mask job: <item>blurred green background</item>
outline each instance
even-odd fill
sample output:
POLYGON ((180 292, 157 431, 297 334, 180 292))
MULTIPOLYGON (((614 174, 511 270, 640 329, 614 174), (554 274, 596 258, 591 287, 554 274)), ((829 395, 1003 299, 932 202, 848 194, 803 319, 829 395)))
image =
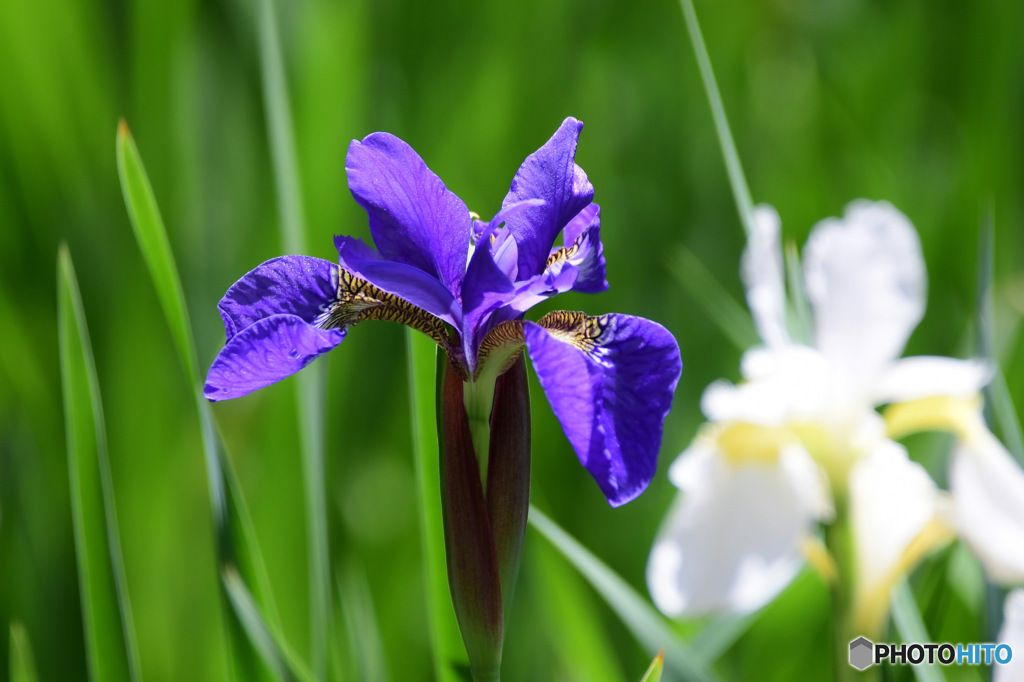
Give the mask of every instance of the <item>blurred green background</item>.
MULTIPOLYGON (((71 520, 57 349, 55 267, 58 243, 68 241, 80 280, 104 402, 124 558, 146 680, 217 680, 226 671, 204 464, 191 397, 130 228, 117 179, 113 141, 119 116, 132 128, 165 218, 194 322, 201 363, 209 364, 224 341, 216 302, 232 282, 258 263, 281 253, 261 87, 254 4, 248 0, 10 0, 0 3, 0 605, 0 623, 23 622, 43 680, 85 680, 86 666, 71 520)), ((586 123, 577 159, 590 176, 601 206, 610 291, 597 296, 566 295, 556 307, 641 314, 667 325, 680 340, 685 370, 665 432, 661 473, 699 425, 698 395, 715 377, 737 378, 739 354, 673 272, 679 247, 689 248, 738 300, 741 231, 679 6, 674 0, 498 3, 302 0, 278 4, 312 256, 331 258, 333 233, 369 237, 365 214, 348 195, 343 162, 348 141, 382 129, 406 139, 474 212, 495 212, 519 163, 572 114, 586 123)), ((978 225, 985 206, 995 206, 998 350, 1016 403, 1024 404, 1024 369, 1016 332, 1024 306, 1024 40, 1024 4, 1010 0, 935 5, 924 0, 724 0, 696 6, 754 198, 779 208, 786 238, 802 242, 813 223, 859 197, 891 200, 920 231, 930 276, 929 309, 907 352, 964 356, 973 352, 978 225)), ((430 679, 429 650, 411 443, 403 329, 374 322, 356 328, 329 363, 327 479, 332 565, 365 576, 379 627, 388 680, 430 679)), ((310 649, 305 519, 292 380, 214 408, 255 520, 287 638, 302 655, 310 649)), ((506 680, 591 679, 559 647, 566 637, 583 637, 608 679, 638 679, 649 659, 611 612, 548 545, 530 530, 505 652, 506 680), (579 589, 590 610, 565 614, 557 597, 566 589, 579 589)), ((639 500, 613 511, 578 463, 535 382, 533 501, 643 592, 647 551, 675 491, 661 474, 639 500)), ((728 679, 809 679, 830 675, 827 588, 805 573, 717 665, 728 679)), ((940 641, 984 641, 983 602, 969 558, 953 549, 918 571, 948 588, 927 621, 940 641)), ((7 637, 1 636, 0 669, 7 670, 7 637)))

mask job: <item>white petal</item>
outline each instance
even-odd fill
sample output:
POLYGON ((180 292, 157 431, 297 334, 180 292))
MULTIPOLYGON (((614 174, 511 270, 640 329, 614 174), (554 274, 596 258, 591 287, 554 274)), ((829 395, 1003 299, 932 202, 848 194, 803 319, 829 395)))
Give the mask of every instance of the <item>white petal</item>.
POLYGON ((950 474, 950 490, 953 496, 953 521, 964 540, 979 558, 988 575, 993 581, 1008 585, 1024 583, 1024 473, 999 441, 987 432, 967 443, 961 443, 954 454, 950 474))
POLYGON ((897 360, 885 367, 872 387, 872 399, 877 404, 903 402, 936 396, 968 398, 978 393, 992 379, 993 371, 991 364, 981 360, 966 360, 933 356, 916 356, 897 360))
POLYGON ((777 347, 789 343, 790 339, 786 325, 786 299, 783 260, 780 238, 781 225, 778 214, 772 206, 758 205, 754 210, 751 233, 741 260, 741 277, 745 285, 748 306, 761 339, 770 347, 777 347))
POLYGON ((804 250, 804 265, 807 294, 813 308, 816 345, 834 366, 841 368, 852 381, 869 381, 885 363, 898 357, 924 312, 926 276, 918 236, 908 219, 888 203, 859 200, 848 205, 843 218, 824 220, 815 227, 804 250))
POLYGON ((827 403, 831 380, 829 371, 824 359, 817 351, 806 346, 790 345, 778 349, 754 348, 743 355, 742 372, 747 381, 736 386, 723 381, 715 382, 706 389, 701 402, 702 411, 711 421, 741 421, 763 425, 780 425, 788 420, 820 412, 821 407, 827 403))
POLYGON ((849 484, 849 501, 857 570, 857 597, 859 608, 876 616, 884 615, 888 606, 888 597, 892 581, 909 567, 905 563, 908 547, 936 517, 939 497, 938 489, 923 467, 909 459, 903 447, 892 441, 883 440, 851 470, 849 484))
POLYGON ((1024 632, 1024 589, 1013 590, 1007 597, 1004 606, 1004 621, 998 636, 998 643, 1008 644, 1014 654, 1008 664, 993 666, 993 682, 1021 682, 1024 678, 1024 632))
POLYGON ((827 493, 821 490, 821 477, 809 456, 800 447, 788 448, 775 464, 734 465, 706 444, 690 448, 672 469, 673 481, 684 490, 673 507, 652 550, 647 569, 648 586, 656 606, 669 616, 692 615, 718 611, 751 612, 768 602, 791 581, 801 566, 800 538, 810 531, 818 515, 827 512, 827 493))

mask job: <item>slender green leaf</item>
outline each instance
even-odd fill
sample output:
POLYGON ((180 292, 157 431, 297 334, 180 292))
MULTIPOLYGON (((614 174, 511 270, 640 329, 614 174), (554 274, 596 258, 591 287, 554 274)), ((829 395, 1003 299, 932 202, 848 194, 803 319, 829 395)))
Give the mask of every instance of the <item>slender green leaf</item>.
POLYGON ((34 661, 28 636, 23 626, 16 622, 10 625, 10 682, 36 682, 38 678, 36 672, 34 661))
POLYGON ((756 619, 758 613, 740 615, 724 614, 716 617, 696 634, 690 644, 691 649, 699 659, 709 664, 721 657, 740 637, 756 619))
POLYGON ((736 348, 742 351, 760 343, 757 333, 747 310, 729 294, 695 254, 685 247, 680 246, 668 264, 671 271, 677 280, 704 310, 736 348))
POLYGON ((292 651, 276 628, 267 621, 239 573, 230 564, 222 567, 222 583, 228 598, 243 628, 261 656, 265 664, 275 673, 278 678, 287 682, 313 682, 314 678, 292 651))
POLYGON ((680 0, 685 20, 697 61, 705 91, 711 110, 722 153, 739 215, 746 234, 751 234, 753 227, 753 204, 736 147, 730 130, 721 97, 719 93, 709 57, 700 29, 692 0, 680 0))
POLYGON ((659 651, 658 655, 654 659, 641 680, 641 682, 660 682, 664 666, 663 655, 663 651, 659 651))
MULTIPOLYGON (((134 230, 170 328, 175 336, 181 361, 186 370, 199 417, 216 535, 216 546, 219 565, 236 567, 266 617, 275 628, 278 620, 268 577, 249 514, 231 464, 222 444, 209 404, 203 396, 191 327, 179 277, 156 201, 136 146, 123 120, 118 129, 116 150, 123 195, 134 230)), ((238 613, 228 608, 227 623, 236 675, 242 679, 265 678, 269 672, 260 661, 259 653, 247 639, 238 613)))
MULTIPOLYGON (((927 643, 931 641, 909 586, 905 580, 901 580, 893 589, 892 596, 892 618, 904 642, 913 643, 927 643)), ((942 682, 944 677, 939 665, 925 663, 911 667, 918 682, 942 682)))
POLYGON ((440 682, 457 682, 462 679, 459 671, 468 668, 468 658, 462 641, 448 589, 443 527, 441 517, 440 480, 435 415, 435 385, 436 346, 430 339, 409 328, 407 332, 409 387, 412 412, 413 441, 418 488, 428 607, 429 628, 433 654, 435 678, 440 682))
MULTIPOLYGON (((312 668, 320 679, 327 675, 327 646, 331 624, 330 564, 325 482, 324 445, 326 365, 310 367, 296 378, 296 404, 299 422, 301 452, 305 490, 309 561, 312 668)), ((258 26, 264 101, 279 212, 279 224, 282 244, 287 254, 306 254, 305 223, 289 100, 275 12, 272 0, 260 0, 258 26)))
POLYGON ((794 242, 790 241, 786 243, 784 252, 787 282, 789 294, 789 309, 787 313, 788 326, 791 336, 799 342, 810 343, 812 339, 812 327, 810 307, 805 292, 803 275, 798 248, 794 242))
POLYGON ((977 298, 977 327, 979 354, 990 362, 995 371, 992 380, 985 389, 987 418, 1020 463, 1024 466, 1024 433, 1005 379, 994 353, 995 334, 993 309, 994 253, 994 221, 992 206, 985 211, 979 233, 978 289, 977 298))
POLYGON ((350 565, 338 575, 337 581, 341 602, 345 607, 343 614, 349 641, 349 650, 353 655, 357 668, 357 674, 354 678, 366 682, 386 682, 389 678, 380 629, 368 581, 364 570, 360 566, 350 565))
POLYGON ((686 680, 711 680, 715 678, 707 668, 707 663, 690 647, 679 639, 662 616, 624 580, 577 541, 536 508, 531 506, 529 520, 530 524, 570 561, 591 584, 617 614, 641 645, 652 654, 664 649, 665 655, 665 667, 686 680))
POLYGON ((139 662, 121 552, 100 392, 85 316, 71 258, 66 246, 62 244, 58 259, 58 327, 74 531, 87 653, 91 680, 96 681, 139 680, 139 662))

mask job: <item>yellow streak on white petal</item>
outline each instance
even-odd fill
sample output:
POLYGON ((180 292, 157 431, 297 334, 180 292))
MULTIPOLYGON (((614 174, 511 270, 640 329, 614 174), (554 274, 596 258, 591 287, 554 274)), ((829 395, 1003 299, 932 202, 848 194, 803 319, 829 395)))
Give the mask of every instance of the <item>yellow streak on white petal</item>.
POLYGON ((884 412, 888 437, 895 439, 914 433, 925 431, 943 431, 953 433, 966 442, 973 442, 986 430, 981 416, 982 400, 980 394, 967 398, 958 398, 946 396, 936 396, 890 405, 884 412))
POLYGON ((838 568, 834 558, 819 538, 805 534, 800 540, 799 548, 809 565, 830 585, 838 579, 838 568))
POLYGON ((716 435, 718 450, 727 461, 737 466, 751 464, 771 465, 777 463, 781 449, 794 443, 796 438, 786 429, 758 425, 742 422, 733 422, 724 426, 716 435))
POLYGON ((940 548, 955 538, 955 532, 938 518, 933 518, 906 547, 898 560, 881 579, 871 585, 858 584, 853 608, 852 621, 855 631, 863 633, 882 633, 888 615, 891 598, 891 590, 902 576, 912 570, 924 557, 940 548))

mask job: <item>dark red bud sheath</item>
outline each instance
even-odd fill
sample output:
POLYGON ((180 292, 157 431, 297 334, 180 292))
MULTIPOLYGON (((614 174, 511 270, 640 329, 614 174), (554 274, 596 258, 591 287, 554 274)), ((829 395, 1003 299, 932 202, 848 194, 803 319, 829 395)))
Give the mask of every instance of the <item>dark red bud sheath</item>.
POLYGON ((486 496, 490 522, 495 544, 503 597, 503 611, 507 620, 518 573, 521 551, 527 523, 530 492, 531 452, 531 419, 529 389, 524 356, 520 352, 517 361, 496 380, 491 425, 487 487, 486 496))
POLYGON ((502 595, 497 556, 478 464, 474 451, 463 396, 463 382, 444 354, 439 354, 437 408, 442 509, 449 586, 458 623, 467 651, 474 680, 479 682, 499 679, 503 633, 502 595))

